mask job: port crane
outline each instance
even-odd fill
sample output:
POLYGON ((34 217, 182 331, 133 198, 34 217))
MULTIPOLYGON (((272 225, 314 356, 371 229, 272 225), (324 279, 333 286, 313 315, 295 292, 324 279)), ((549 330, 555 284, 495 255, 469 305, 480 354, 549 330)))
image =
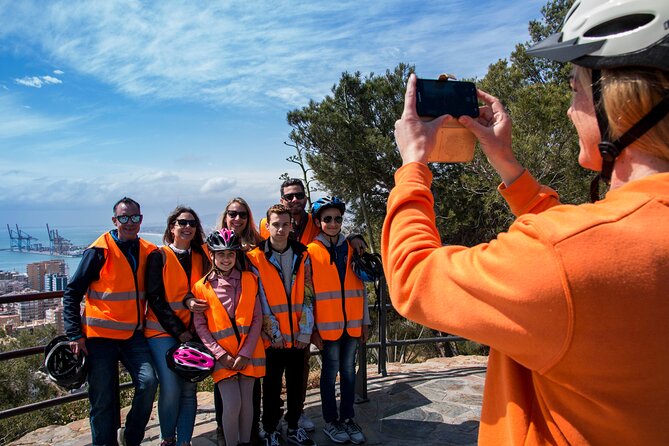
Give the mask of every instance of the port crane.
POLYGON ((50 229, 48 222, 46 225, 49 237, 50 243, 50 254, 64 254, 72 249, 72 245, 71 241, 59 235, 58 230, 56 229, 50 229))
POLYGON ((7 228, 9 233, 10 241, 10 250, 15 251, 29 251, 33 249, 31 241, 38 239, 30 235, 19 229, 18 224, 15 225, 17 231, 13 231, 7 223, 7 228))

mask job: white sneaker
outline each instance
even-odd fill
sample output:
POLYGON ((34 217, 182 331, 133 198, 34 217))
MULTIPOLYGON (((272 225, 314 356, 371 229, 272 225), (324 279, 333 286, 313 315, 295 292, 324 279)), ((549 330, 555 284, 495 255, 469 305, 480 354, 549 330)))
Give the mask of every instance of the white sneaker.
POLYGON ((351 439, 341 423, 334 421, 335 422, 326 423, 324 427, 323 426, 323 431, 333 442, 343 444, 341 443, 346 443, 351 439))
POLYGON ((298 421, 298 426, 308 432, 314 432, 315 430, 315 425, 311 419, 303 412, 300 417, 298 421))
POLYGON ((121 427, 122 428, 118 428, 117 433, 117 441, 119 446, 126 446, 125 435, 125 428, 121 427))
POLYGON ((359 426, 355 423, 353 419, 347 419, 342 424, 352 443, 357 444, 365 443, 366 439, 359 426))

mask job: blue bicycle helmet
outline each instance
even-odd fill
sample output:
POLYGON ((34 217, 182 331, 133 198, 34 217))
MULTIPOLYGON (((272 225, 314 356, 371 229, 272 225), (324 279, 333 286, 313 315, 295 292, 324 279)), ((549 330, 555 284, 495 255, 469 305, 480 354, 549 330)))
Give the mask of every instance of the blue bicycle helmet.
POLYGON ((346 207, 345 203, 339 198, 335 196, 326 196, 315 201, 312 206, 311 213, 314 218, 319 218, 320 213, 324 210, 330 208, 334 208, 339 209, 343 216, 344 212, 345 214, 346 207))

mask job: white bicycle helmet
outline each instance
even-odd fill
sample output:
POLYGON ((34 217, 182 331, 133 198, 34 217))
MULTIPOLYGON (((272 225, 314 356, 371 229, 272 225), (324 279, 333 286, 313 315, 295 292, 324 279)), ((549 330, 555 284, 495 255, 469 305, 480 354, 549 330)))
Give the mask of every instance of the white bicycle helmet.
POLYGON ((637 66, 657 68, 665 70, 669 69, 669 0, 577 0, 567 13, 561 32, 552 35, 527 50, 528 54, 537 57, 543 57, 561 62, 569 62, 592 69, 637 66))
POLYGON ((615 141, 611 141, 606 115, 601 97, 601 70, 628 67, 640 67, 669 71, 669 0, 577 0, 568 12, 560 32, 552 35, 528 49, 526 54, 536 57, 543 57, 560 62, 569 62, 592 70, 593 101, 601 137, 599 148, 602 159, 602 170, 591 182, 591 202, 599 199, 599 182, 610 183, 615 160, 625 148, 639 138, 669 113, 669 92, 640 120, 615 141))

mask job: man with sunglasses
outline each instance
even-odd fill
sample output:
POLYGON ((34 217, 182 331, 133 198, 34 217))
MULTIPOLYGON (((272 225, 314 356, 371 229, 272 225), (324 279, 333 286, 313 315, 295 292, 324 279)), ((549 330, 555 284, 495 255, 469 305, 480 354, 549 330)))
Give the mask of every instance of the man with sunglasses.
POLYGON ((138 445, 142 442, 150 415, 158 383, 151 360, 150 352, 143 333, 146 307, 144 281, 147 256, 156 246, 138 237, 142 218, 139 204, 130 198, 124 197, 113 205, 112 222, 116 228, 102 235, 85 251, 78 268, 64 292, 63 300, 65 329, 74 354, 86 354, 89 367, 88 381, 92 443, 96 445, 138 445), (118 364, 120 360, 130 375, 135 388, 131 409, 127 415, 125 428, 121 427, 118 386, 118 364), (83 318, 80 310, 81 299, 85 299, 83 318))
MULTIPOLYGON (((306 246, 315 238, 319 231, 310 214, 305 211, 307 201, 304 184, 300 179, 294 178, 290 178, 283 182, 280 189, 280 203, 286 207, 290 213, 292 226, 290 236, 290 238, 298 241, 306 246)), ((260 221, 259 228, 261 237, 266 240, 269 236, 269 232, 266 228, 266 217, 260 221)))

